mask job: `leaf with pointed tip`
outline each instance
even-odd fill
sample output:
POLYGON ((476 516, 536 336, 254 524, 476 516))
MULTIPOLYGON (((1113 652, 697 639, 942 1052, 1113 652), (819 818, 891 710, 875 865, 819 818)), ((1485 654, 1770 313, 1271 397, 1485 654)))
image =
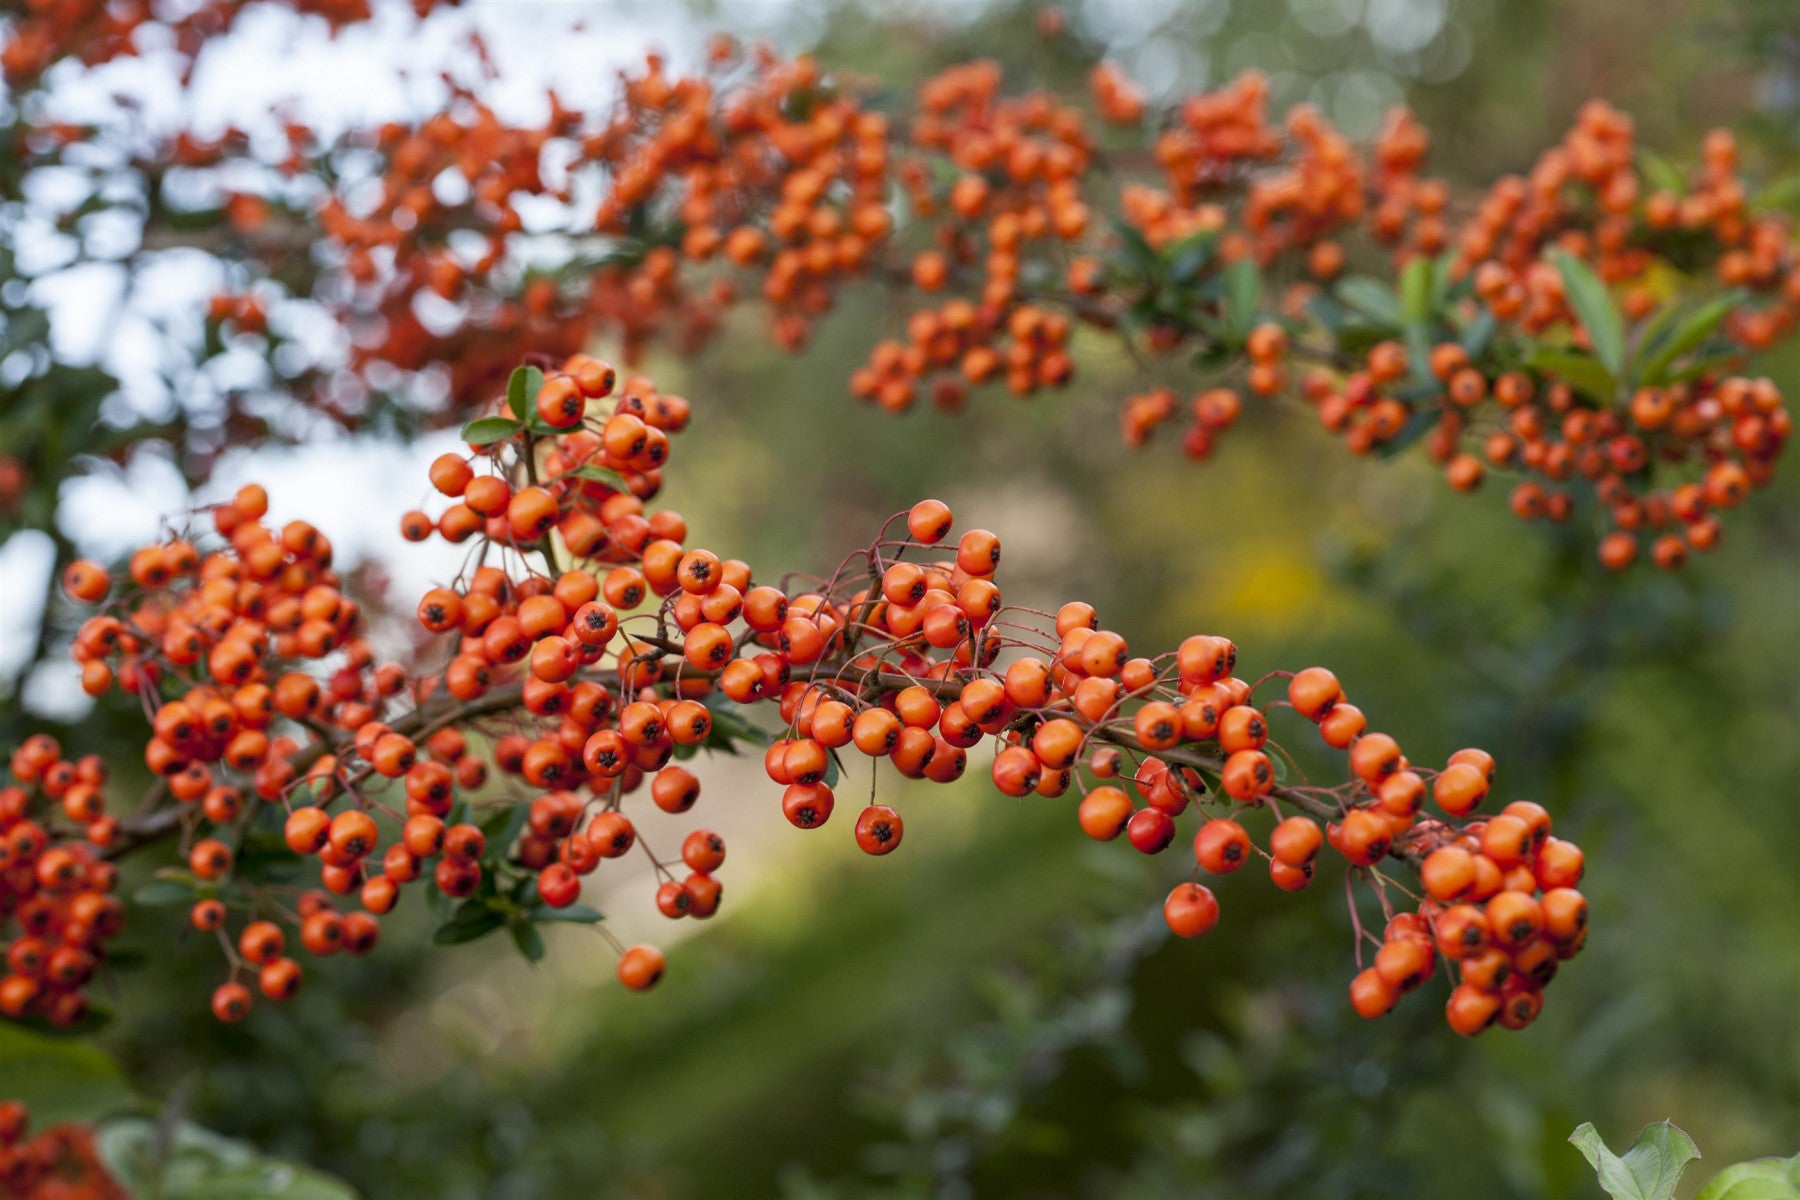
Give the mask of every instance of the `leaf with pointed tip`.
POLYGON ((1648 386, 1657 386, 1668 381, 1670 367, 1679 359, 1699 347, 1719 326, 1730 312, 1743 298, 1739 292, 1731 292, 1717 297, 1697 310, 1679 325, 1648 354, 1638 371, 1639 381, 1648 386))
POLYGON ((433 942, 440 945, 452 945, 465 943, 490 934, 505 924, 505 918, 501 913, 485 905, 474 902, 467 902, 460 906, 452 920, 439 927, 433 935, 433 942))
POLYGON ((510 923, 510 931, 516 947, 529 962, 536 963, 543 959, 546 949, 542 935, 531 921, 521 920, 510 923))
POLYGON ((1624 1156, 1615 1155, 1606 1145, 1592 1124, 1585 1123, 1576 1129, 1569 1138, 1596 1171, 1600 1185, 1615 1200, 1672 1200, 1681 1175, 1688 1163, 1700 1157, 1698 1149, 1690 1136, 1669 1120, 1644 1126, 1624 1156))
POLYGON ((1608 289, 1587 263, 1565 252, 1558 252, 1552 257, 1564 283, 1565 295, 1571 308, 1586 331, 1595 356, 1615 377, 1620 373, 1624 360, 1624 338, 1622 320, 1608 289))
POLYGON ((522 431, 523 427, 519 421, 502 417, 489 417, 472 420, 464 426, 460 436, 465 443, 474 446, 484 446, 516 436, 522 431))
POLYGON ((595 924, 604 920, 603 914, 589 906, 577 903, 559 909, 542 904, 531 910, 530 919, 539 923, 570 923, 595 924))

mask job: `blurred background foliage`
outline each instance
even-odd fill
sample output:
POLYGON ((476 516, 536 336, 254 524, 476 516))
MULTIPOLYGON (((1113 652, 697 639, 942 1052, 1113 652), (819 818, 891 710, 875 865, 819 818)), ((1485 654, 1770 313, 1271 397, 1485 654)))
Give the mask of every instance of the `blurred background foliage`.
MULTIPOLYGON (((842 383, 876 331, 902 320, 871 293, 849 303, 802 358, 781 357, 749 320, 700 360, 647 363, 659 383, 697 402, 667 497, 703 544, 784 570, 826 567, 890 513, 932 493, 1006 542, 1008 600, 1043 605, 1084 597, 1136 645, 1166 645, 1193 631, 1227 633, 1242 646, 1244 674, 1329 662, 1371 718, 1425 761, 1477 742, 1498 756, 1503 798, 1537 798, 1588 849, 1596 934, 1532 1029, 1463 1043, 1444 1031, 1431 988, 1379 1023, 1360 1022, 1346 1003, 1352 940, 1336 874, 1294 898, 1247 877, 1224 882, 1222 924, 1200 944, 1170 944, 1154 908, 1182 864, 1086 842, 1063 803, 999 798, 981 776, 936 791, 880 780, 913 831, 904 854, 867 862, 841 829, 802 837, 773 819, 778 797, 749 760, 707 766, 702 813, 732 844, 723 914, 686 934, 657 993, 630 999, 610 984, 611 956, 588 929, 554 928, 547 962, 533 969, 500 943, 431 949, 424 912, 401 914, 369 960, 321 962, 299 1001, 220 1028, 203 1004, 217 950, 183 934, 179 909, 140 909, 102 1042, 142 1095, 174 1098, 179 1116, 339 1176, 368 1197, 713 1197, 1598 1197, 1592 1173, 1564 1139, 1584 1119, 1618 1143, 1644 1122, 1673 1116, 1717 1162, 1800 1149, 1800 816, 1800 483, 1791 471, 1747 508, 1721 549, 1680 576, 1600 573, 1587 535, 1518 524, 1496 494, 1452 495, 1419 463, 1347 463, 1303 414, 1263 412, 1201 469, 1166 445, 1130 452, 1114 434, 1115 402, 1134 387, 1134 367, 1106 346, 1088 345, 1079 387, 1031 404, 984 396, 959 418, 920 412, 897 420, 849 402, 842 383)), ((1311 97, 1357 134, 1404 97, 1433 129, 1436 169, 1471 186, 1528 163, 1591 94, 1632 110, 1646 142, 1682 154, 1716 121, 1749 131, 1751 160, 1786 167, 1800 151, 1800 10, 1789 0, 1123 0, 1069 6, 1070 26, 1161 89, 1195 88, 1253 66, 1271 73, 1277 104, 1311 97)), ((1019 77, 1073 91, 1080 66, 1043 53, 1030 5, 871 3, 690 6, 697 27, 754 27, 903 89, 950 61, 994 55, 1019 77)), ((628 938, 668 933, 600 873, 597 898, 628 938)), ((134 715, 102 709, 58 731, 76 746, 125 728, 134 715)), ((1800 354, 1763 364, 1786 389, 1800 389, 1800 354)), ((13 699, 3 717, 12 730, 41 727, 13 699)))

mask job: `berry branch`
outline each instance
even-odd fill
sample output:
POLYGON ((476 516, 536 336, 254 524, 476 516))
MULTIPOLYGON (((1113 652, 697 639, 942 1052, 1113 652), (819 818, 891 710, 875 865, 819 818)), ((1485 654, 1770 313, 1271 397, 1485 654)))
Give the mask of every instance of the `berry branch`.
MULTIPOLYGON (((894 517, 829 574, 755 585, 749 565, 691 546, 680 514, 650 508, 688 404, 580 354, 550 371, 521 366, 494 408, 465 427, 468 452, 442 455, 429 469, 444 510, 401 517, 408 538, 476 542, 475 566, 419 599, 420 671, 375 662, 359 606, 340 591, 329 542, 305 522, 265 527, 266 496, 253 485, 210 511, 211 535, 188 529, 132 555, 122 590, 97 563, 72 563, 62 582, 72 600, 101 607, 75 639, 85 687, 138 694, 150 727, 144 761, 162 780, 125 824, 103 814, 98 761, 66 762, 49 738, 32 738, 10 760, 16 784, 0 794, 10 905, 28 942, 84 911, 81 969, 50 970, 29 952, 0 981, 0 1011, 72 1023, 120 915, 110 858, 177 834, 187 868, 162 874, 187 894, 194 925, 221 938, 229 974, 212 1003, 221 1020, 293 994, 303 979, 287 930, 313 955, 372 949, 382 917, 414 886, 446 914, 437 940, 459 943, 506 927, 532 957, 544 952, 538 923, 601 918, 579 902, 584 877, 640 845, 655 867, 657 907, 669 918, 710 917, 722 903, 723 838, 698 827, 681 844, 682 877, 641 839, 626 807, 643 791, 665 813, 691 811, 702 789, 678 758, 755 743, 788 822, 810 831, 833 818, 844 760, 853 751, 915 779, 953 783, 985 740, 992 786, 1007 796, 1070 797, 1084 833, 1158 855, 1193 811, 1195 875, 1164 902, 1170 928, 1192 938, 1218 921, 1219 902, 1198 874, 1233 872, 1260 855, 1277 887, 1305 889, 1328 845, 1391 915, 1380 939, 1365 932, 1346 876, 1355 940, 1381 946, 1350 988, 1357 1010, 1377 1016, 1426 980, 1440 954, 1460 965, 1447 1016, 1459 1032, 1530 1023, 1555 968, 1585 942, 1580 850, 1554 838, 1542 808, 1517 801, 1489 820, 1472 816, 1492 788, 1494 761, 1481 750, 1459 750, 1440 771, 1411 766, 1392 737, 1373 731, 1323 667, 1240 680, 1231 641, 1198 633, 1156 657, 1138 657, 1080 601, 1048 613, 1006 605, 999 586, 1000 539, 976 528, 950 543, 951 510, 929 499, 894 517), (1348 758, 1349 778, 1330 787, 1285 777, 1295 757, 1271 738, 1270 716, 1288 707, 1348 758), (304 860, 315 860, 319 887, 296 893, 288 880, 304 860), (778 732, 753 722, 765 710, 779 715, 778 732), (1418 875, 1416 893, 1383 869, 1418 875), (1270 825, 1260 847, 1245 825, 1270 825)), ((902 813, 879 800, 879 772, 853 829, 864 851, 886 856, 904 840, 902 813)), ((662 952, 645 943, 621 949, 619 976, 631 988, 651 987, 665 969, 662 952)))

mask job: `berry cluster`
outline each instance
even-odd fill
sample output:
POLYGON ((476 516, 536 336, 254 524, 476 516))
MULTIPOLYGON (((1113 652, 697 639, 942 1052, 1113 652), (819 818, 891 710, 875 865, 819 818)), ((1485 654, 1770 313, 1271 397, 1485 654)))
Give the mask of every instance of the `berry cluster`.
POLYGON ((87 1126, 68 1124, 53 1126, 26 1137, 31 1115, 27 1106, 16 1100, 0 1100, 0 1186, 5 1188, 4 1194, 17 1200, 129 1200, 129 1194, 115 1181, 97 1155, 94 1131, 87 1126))
MULTIPOLYGON (((448 100, 430 118, 327 136, 290 119, 254 138, 237 129, 125 146, 127 169, 154 180, 169 162, 217 182, 217 213, 183 213, 180 244, 209 220, 219 235, 205 244, 237 265, 232 292, 215 297, 197 367, 228 347, 266 357, 280 390, 351 427, 402 404, 407 423, 457 423, 484 403, 515 363, 536 351, 561 359, 608 339, 631 361, 656 344, 692 351, 743 301, 760 306, 776 345, 798 352, 851 284, 869 281, 895 290, 905 319, 851 375, 850 392, 887 410, 962 407, 984 385, 1024 396, 1067 384, 1076 371, 1075 336, 1084 329, 1123 344, 1144 376, 1121 406, 1125 439, 1136 445, 1182 415, 1180 442, 1190 458, 1205 459, 1251 398, 1302 397, 1355 454, 1389 453, 1421 440, 1456 490, 1474 490, 1492 470, 1523 472, 1511 505, 1522 518, 1571 519, 1591 495, 1609 567, 1648 557, 1667 569, 1720 541, 1719 513, 1771 479, 1792 420, 1773 386, 1747 373, 1747 358, 1790 332, 1800 307, 1800 259, 1786 215, 1755 198, 1729 133, 1709 134, 1691 175, 1638 149, 1629 117, 1596 100, 1531 168, 1457 204, 1449 185, 1424 173, 1429 134, 1399 109, 1364 148, 1308 105, 1273 113, 1268 81, 1254 74, 1154 105, 1115 64, 1094 64, 1087 102, 1043 89, 1011 90, 994 61, 958 64, 927 80, 894 112, 854 76, 719 37, 687 74, 656 56, 621 76, 613 105, 582 112, 550 94, 542 121, 514 125, 481 100, 479 83, 447 78, 448 100), (354 333, 345 362, 306 361, 275 315, 303 302, 354 333)), ((79 51, 94 62, 125 52, 152 5, 44 4, 0 31, 10 74, 29 82, 49 60, 79 51)), ((23 171, 61 169, 86 131, 30 117, 16 143, 23 171)), ((172 23, 189 58, 236 17, 239 3, 214 0, 172 23)), ((227 388, 228 436, 243 441, 269 430, 268 409, 227 388)), ((367 18, 369 0, 288 0, 339 23, 367 18)), ((189 456, 203 473, 217 447, 189 456)))
MULTIPOLYGON (((123 840, 178 830, 197 894, 192 923, 218 934, 233 973, 213 998, 220 1019, 243 1018, 257 990, 279 1001, 301 984, 288 929, 310 955, 367 951, 408 884, 457 907, 447 937, 579 912, 583 876, 638 848, 655 864, 658 908, 668 917, 709 917, 720 908, 724 841, 702 827, 685 836, 676 868, 642 842, 628 810, 643 792, 664 813, 690 812, 701 788, 681 758, 758 739, 785 818, 803 830, 830 822, 851 751, 911 778, 952 783, 985 740, 992 784, 1006 796, 1079 796, 1075 817, 1088 835, 1160 854, 1193 810, 1197 867, 1228 873, 1261 853, 1277 887, 1304 889, 1323 846, 1343 857, 1362 952, 1354 883, 1366 884, 1389 918, 1387 941, 1352 989, 1357 1009, 1373 1016, 1430 974, 1434 940, 1464 971, 1450 1019, 1460 1031, 1528 1022, 1558 961, 1581 948, 1580 851, 1551 837, 1543 810, 1517 802, 1489 822, 1471 817, 1490 789, 1493 761, 1478 749, 1459 752, 1441 772, 1411 768, 1392 738, 1371 731, 1328 670, 1238 679, 1233 643, 1198 633, 1170 652, 1143 658, 1079 601, 1048 614, 1005 604, 997 581, 1000 539, 977 528, 951 542, 952 512, 932 499, 890 519, 868 547, 791 587, 755 583, 750 565, 692 545, 680 514, 649 508, 688 404, 580 354, 549 370, 519 368, 495 412, 466 426, 467 452, 442 455, 429 469, 444 510, 403 516, 405 535, 471 544, 464 571, 419 599, 420 670, 375 664, 354 604, 340 593, 327 542, 303 522, 265 529, 266 496, 252 486, 211 512, 221 547, 203 552, 179 536, 131 557, 131 589, 85 626, 75 648, 91 688, 118 684, 140 694, 153 729, 144 754, 169 801, 117 834, 123 840), (1349 779, 1327 788, 1307 782, 1269 728, 1276 708, 1292 708, 1348 757, 1349 779), (299 890, 264 876, 271 838, 286 855, 317 860, 318 888, 299 890), (1399 870, 1424 872, 1416 913, 1393 913, 1399 870), (764 733, 749 717, 763 705, 779 716, 780 732, 764 733), (1262 849, 1244 827, 1266 811, 1273 826, 1262 849), (1286 699, 1257 697, 1275 679, 1287 679, 1286 699), (1428 790, 1443 816, 1423 815, 1428 790)), ((872 791, 852 822, 859 847, 879 856, 900 846, 905 822, 872 791)), ((1202 934, 1218 916, 1212 892, 1193 881, 1171 893, 1165 911, 1177 934, 1202 934)), ((620 949, 619 976, 634 989, 656 983, 664 958, 648 945, 620 949)), ((85 561, 69 569, 64 588, 78 601, 104 602, 112 581, 85 561)))
POLYGON ((15 1019, 39 1017, 61 1027, 77 1024, 88 1010, 86 987, 105 955, 105 944, 122 930, 125 909, 114 892, 118 871, 103 856, 117 834, 118 821, 107 813, 103 792, 108 770, 96 755, 68 761, 55 740, 42 734, 29 738, 9 756, 11 783, 0 788, 0 931, 8 936, 4 969, 0 974, 0 1013, 15 1019))
MULTIPOLYGON (((0 41, 0 72, 12 87, 28 87, 60 59, 73 57, 90 66, 136 55, 142 50, 137 34, 147 25, 163 26, 172 37, 172 49, 190 64, 202 46, 227 32, 247 6, 246 0, 205 0, 181 5, 174 16, 164 11, 164 7, 140 0, 129 3, 111 3, 107 0, 31 0, 10 13, 0 41)), ((334 29, 372 19, 372 0, 285 0, 297 13, 324 17, 334 29)), ((409 0, 414 11, 422 18, 441 5, 454 4, 457 0, 409 0)))

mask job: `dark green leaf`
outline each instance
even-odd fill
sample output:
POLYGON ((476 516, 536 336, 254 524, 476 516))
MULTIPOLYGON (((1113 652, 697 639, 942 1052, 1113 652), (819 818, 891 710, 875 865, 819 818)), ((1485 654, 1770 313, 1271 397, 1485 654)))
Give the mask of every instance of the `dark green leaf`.
POLYGON ((543 374, 537 367, 523 366, 514 370, 509 377, 507 392, 508 407, 520 423, 531 421, 536 413, 536 400, 544 382, 543 374))
POLYGON ((520 422, 508 418, 490 417, 477 419, 466 424, 461 431, 461 439, 469 445, 482 446, 505 440, 518 435, 524 429, 520 422))
POLYGON ((1114 232, 1120 239, 1127 258, 1131 261, 1134 274, 1140 278, 1151 278, 1159 266, 1158 256, 1137 227, 1115 217, 1111 222, 1114 232))
POLYGON ((541 934, 532 922, 522 920, 511 923, 510 929, 515 945, 523 956, 532 963, 540 962, 545 954, 545 944, 541 934))
POLYGON ((467 902, 458 909, 452 920, 438 928, 433 935, 433 941, 440 945, 462 944, 477 939, 493 932, 505 924, 505 917, 499 912, 484 905, 473 907, 467 902))
POLYGON ((774 735, 743 717, 739 708, 729 701, 712 697, 708 706, 712 716, 711 730, 706 743, 707 748, 735 754, 735 743, 740 742, 755 742, 763 746, 774 740, 774 735))
POLYGON ((1441 411, 1433 406, 1414 411, 1407 419, 1399 433, 1393 438, 1380 444, 1376 449, 1377 455, 1385 458, 1394 456, 1409 448, 1420 440, 1441 421, 1441 411))
POLYGON ((493 853, 502 854, 511 847, 522 831, 529 818, 529 805, 524 803, 514 803, 501 808, 481 820, 478 827, 482 830, 488 850, 493 853))
POLYGON ((132 902, 137 905, 151 907, 184 904, 192 904, 195 898, 195 891, 191 885, 172 880, 157 880, 141 887, 132 895, 132 902))
POLYGON ((1184 239, 1168 249, 1169 261, 1168 275, 1171 281, 1179 285, 1189 285, 1196 281, 1202 272, 1211 261, 1216 247, 1217 235, 1215 231, 1202 231, 1184 239))
POLYGON ((1606 286, 1585 262, 1567 253, 1559 252, 1552 256, 1564 283, 1565 294, 1573 311, 1587 332, 1594 355, 1615 378, 1620 374, 1624 360, 1624 335, 1621 317, 1606 286))
POLYGON ((577 903, 560 909, 541 904, 530 911, 530 920, 541 923, 570 923, 593 924, 604 920, 603 914, 589 906, 577 903))
POLYGON ((1657 386, 1667 381, 1669 369, 1678 359, 1699 347, 1718 327, 1729 313, 1743 298, 1740 293, 1732 292, 1717 297, 1694 312, 1677 326, 1662 344, 1655 347, 1643 361, 1638 372, 1639 381, 1648 386, 1657 386))

